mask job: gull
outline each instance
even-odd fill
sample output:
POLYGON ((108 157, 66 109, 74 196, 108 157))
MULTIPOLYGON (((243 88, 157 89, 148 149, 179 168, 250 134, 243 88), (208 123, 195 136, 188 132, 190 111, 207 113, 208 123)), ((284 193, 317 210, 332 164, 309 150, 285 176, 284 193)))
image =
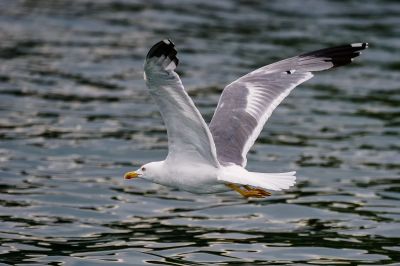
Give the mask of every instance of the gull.
POLYGON ((349 64, 367 47, 368 43, 355 43, 309 52, 264 66, 239 78, 224 88, 209 127, 185 90, 179 76, 175 71, 179 61, 174 43, 169 38, 156 43, 149 51, 144 62, 144 78, 150 94, 158 106, 166 128, 168 137, 168 152, 166 160, 146 163, 137 170, 126 173, 124 179, 131 179, 140 177, 155 183, 198 194, 218 193, 233 190, 245 197, 261 198, 271 195, 270 190, 275 191, 287 189, 296 183, 295 171, 280 173, 266 173, 252 172, 245 169, 247 162, 246 155, 255 142, 263 127, 273 111, 295 87, 313 77, 313 72, 324 70, 349 64))

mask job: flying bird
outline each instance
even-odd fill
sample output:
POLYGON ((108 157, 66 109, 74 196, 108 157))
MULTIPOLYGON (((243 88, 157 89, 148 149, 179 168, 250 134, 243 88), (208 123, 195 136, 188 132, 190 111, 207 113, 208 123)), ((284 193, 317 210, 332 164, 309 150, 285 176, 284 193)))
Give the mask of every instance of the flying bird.
POLYGON ((271 195, 270 190, 276 191, 287 189, 293 185, 296 179, 295 172, 273 173, 252 172, 245 169, 247 162, 246 156, 273 111, 295 87, 313 77, 313 72, 324 70, 349 64, 367 47, 368 43, 355 43, 309 52, 264 66, 239 78, 225 87, 223 91, 212 119, 208 127, 192 100, 184 89, 180 77, 175 71, 179 61, 174 43, 168 39, 155 43, 146 56, 144 67, 144 79, 151 95, 158 106, 167 130, 168 138, 168 154, 165 160, 147 163, 137 170, 125 173, 125 180, 140 177, 152 182, 194 193, 217 193, 233 190, 245 197, 265 197, 271 195))

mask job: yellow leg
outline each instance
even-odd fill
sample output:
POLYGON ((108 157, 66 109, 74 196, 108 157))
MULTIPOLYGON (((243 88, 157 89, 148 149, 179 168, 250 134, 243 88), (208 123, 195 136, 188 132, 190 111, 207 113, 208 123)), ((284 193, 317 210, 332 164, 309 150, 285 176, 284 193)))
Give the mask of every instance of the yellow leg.
POLYGON ((262 189, 256 188, 251 187, 247 185, 243 185, 244 188, 249 191, 254 191, 254 190, 258 191, 263 194, 265 195, 263 196, 270 196, 273 194, 270 192, 266 191, 262 189))
POLYGON ((237 192, 243 196, 247 198, 250 197, 261 198, 272 195, 268 192, 261 189, 255 188, 248 186, 247 185, 243 186, 246 189, 241 189, 240 186, 239 186, 235 184, 229 183, 225 185, 237 192))

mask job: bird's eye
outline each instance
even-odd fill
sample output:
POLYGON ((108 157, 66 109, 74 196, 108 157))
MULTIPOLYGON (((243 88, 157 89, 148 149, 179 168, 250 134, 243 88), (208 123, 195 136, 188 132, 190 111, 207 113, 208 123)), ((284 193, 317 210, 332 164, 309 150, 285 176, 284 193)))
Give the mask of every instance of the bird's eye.
POLYGON ((142 167, 141 170, 144 171, 147 169, 144 167, 142 167))

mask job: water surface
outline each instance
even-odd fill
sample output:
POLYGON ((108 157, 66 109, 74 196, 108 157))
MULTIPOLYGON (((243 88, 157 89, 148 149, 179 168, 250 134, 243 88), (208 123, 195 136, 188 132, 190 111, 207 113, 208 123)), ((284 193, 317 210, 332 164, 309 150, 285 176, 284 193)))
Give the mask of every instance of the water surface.
POLYGON ((207 1, 129 1, 125 0, 27 1, 2 0, 0 7, 0 265, 340 265, 399 265, 400 259, 400 133, 400 39, 400 4, 396 1, 207 1), (201 197, 142 181, 123 181, 123 173, 149 161, 162 159, 167 154, 167 137, 157 108, 147 94, 142 72, 144 56, 151 45, 167 36, 176 43, 181 63, 178 70, 187 89, 208 122, 211 118, 222 88, 236 78, 256 68, 286 57, 328 46, 364 41, 371 45, 353 65, 322 73, 296 89, 273 114, 249 156, 248 168, 255 171, 272 172, 297 170, 298 182, 294 188, 262 200, 245 200, 234 192, 201 197))

